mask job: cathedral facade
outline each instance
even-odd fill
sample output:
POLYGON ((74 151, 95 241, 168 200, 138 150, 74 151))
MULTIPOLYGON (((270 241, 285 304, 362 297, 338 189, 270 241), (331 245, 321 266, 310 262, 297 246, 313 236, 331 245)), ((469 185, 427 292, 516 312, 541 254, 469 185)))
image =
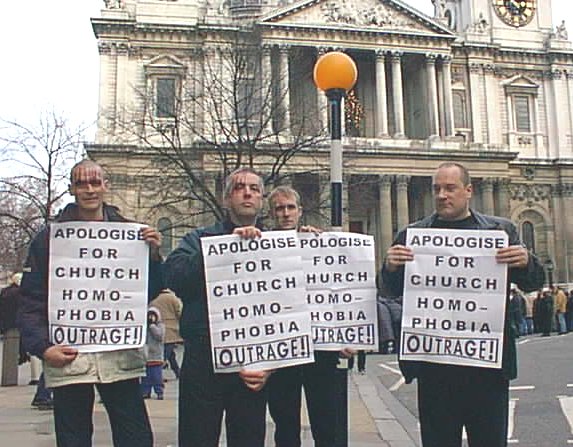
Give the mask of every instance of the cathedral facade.
MULTIPOLYGON (((317 59, 327 51, 342 51, 352 57, 358 67, 358 83, 345 97, 343 127, 344 221, 346 229, 375 235, 378 256, 380 261, 399 229, 433 211, 431 175, 442 161, 457 161, 469 167, 474 190, 471 206, 482 212, 508 217, 518 226, 523 242, 545 262, 555 283, 573 283, 573 266, 569 263, 573 247, 573 159, 573 53, 564 23, 552 25, 551 0, 434 0, 434 17, 428 17, 401 0, 107 0, 100 16, 91 20, 100 51, 100 103, 96 141, 85 146, 89 155, 108 169, 115 193, 110 200, 133 217, 164 229, 167 252, 188 229, 178 225, 184 215, 186 227, 204 224, 209 203, 199 200, 206 194, 220 199, 221 160, 237 159, 237 152, 224 152, 227 146, 251 147, 259 155, 241 158, 264 173, 274 171, 274 183, 289 182, 302 194, 307 222, 327 227, 329 170, 327 98, 313 84, 312 69, 317 59), (183 157, 201 176, 202 183, 190 185, 193 194, 177 202, 160 194, 183 157), (243 61, 231 48, 246 43, 251 52, 242 77, 232 76, 243 61), (167 153, 157 149, 168 144, 167 153)), ((170 187, 185 189, 185 181, 170 187)))

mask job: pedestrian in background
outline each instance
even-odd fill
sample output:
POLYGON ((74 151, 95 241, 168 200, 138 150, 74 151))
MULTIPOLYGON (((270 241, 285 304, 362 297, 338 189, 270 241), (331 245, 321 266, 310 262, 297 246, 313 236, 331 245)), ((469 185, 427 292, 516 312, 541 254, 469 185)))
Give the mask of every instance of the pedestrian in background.
POLYGON ((565 317, 567 308, 567 297, 562 289, 557 286, 555 286, 553 290, 554 302, 555 307, 556 325, 559 336, 567 333, 567 326, 565 317))
POLYGON ((179 379, 180 369, 177 359, 176 352, 176 347, 183 342, 179 329, 179 325, 182 311, 182 302, 171 290, 164 288, 150 304, 150 306, 158 309, 162 318, 162 322, 165 328, 164 345, 164 359, 166 362, 165 367, 169 366, 178 380, 179 379))
POLYGON ((146 363, 146 374, 141 380, 141 391, 144 399, 150 398, 152 389, 156 394, 158 400, 164 400, 164 387, 162 374, 164 362, 164 343, 165 327, 161 319, 161 313, 156 307, 150 307, 147 313, 147 335, 145 347, 146 363))

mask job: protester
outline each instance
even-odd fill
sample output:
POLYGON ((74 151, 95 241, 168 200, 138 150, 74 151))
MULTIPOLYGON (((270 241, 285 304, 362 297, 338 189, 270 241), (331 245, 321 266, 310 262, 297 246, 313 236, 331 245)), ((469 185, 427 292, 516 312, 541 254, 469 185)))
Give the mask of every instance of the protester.
MULTIPOLYGON (((318 351, 314 350, 315 362, 313 363, 277 369, 269 380, 269 411, 275 424, 275 443, 277 447, 297 447, 301 445, 301 391, 304 386, 310 424, 315 446, 324 447, 335 445, 336 430, 337 390, 337 368, 339 353, 335 351, 318 351)), ((273 221, 275 230, 283 230, 318 231, 312 227, 301 227, 302 208, 299 194, 291 187, 279 186, 271 192, 268 199, 270 214, 273 221)))
POLYGON ((146 362, 146 374, 141 380, 141 391, 144 399, 150 398, 152 389, 156 394, 158 400, 163 400, 164 396, 164 387, 162 374, 163 366, 164 348, 163 343, 165 332, 165 327, 161 319, 161 313, 156 307, 150 307, 147 316, 147 335, 145 348, 146 362))
POLYGON ((526 335, 527 330, 526 325, 525 316, 527 312, 525 299, 519 290, 513 284, 510 291, 510 304, 509 308, 510 314, 510 319, 514 325, 519 335, 526 335))
POLYGON ((185 349, 179 384, 179 446, 217 446, 224 413, 228 447, 263 447, 266 427, 266 393, 263 388, 269 376, 270 371, 242 370, 238 373, 214 373, 209 332, 206 284, 200 238, 208 236, 236 234, 243 238, 261 237, 261 227, 256 223, 262 208, 263 194, 263 182, 261 176, 250 168, 240 168, 227 177, 224 193, 224 203, 227 209, 227 217, 209 227, 196 229, 184 236, 179 245, 168 257, 165 264, 165 285, 183 300, 183 311, 180 323, 180 331, 185 343, 185 349))
MULTIPOLYGON (((502 365, 502 369, 482 368, 416 361, 400 361, 400 367, 408 384, 416 377, 418 385, 418 404, 422 443, 424 447, 462 446, 462 428, 466 429, 469 444, 473 447, 499 447, 507 445, 509 381, 517 376, 515 337, 508 320, 510 313, 506 311, 502 365)), ((509 246, 498 250, 496 256, 497 263, 507 264, 508 269, 508 283, 513 282, 522 290, 527 292, 540 288, 544 280, 544 271, 538 260, 521 245, 515 226, 506 219, 481 214, 468 207, 473 192, 470 177, 466 167, 457 163, 443 163, 438 168, 433 178, 433 188, 435 203, 435 213, 410 226, 417 228, 442 228, 458 232, 465 229, 482 230, 504 230, 509 238, 509 246)), ((402 230, 388 250, 381 274, 384 286, 397 296, 402 295, 404 290, 404 265, 414 259, 413 251, 405 246, 406 231, 402 230)), ((509 283, 506 294, 506 310, 509 304, 509 283)))
MULTIPOLYGON (((153 446, 153 438, 146 409, 139 387, 139 379, 146 371, 143 349, 130 349, 92 353, 79 353, 77 349, 71 346, 53 344, 50 340, 48 329, 48 287, 49 227, 41 230, 31 243, 22 281, 22 304, 20 308, 20 319, 23 341, 28 352, 43 359, 46 385, 53 388, 55 432, 58 447, 78 446, 87 447, 92 446, 94 391, 95 385, 107 410, 111 427, 114 447, 134 446, 147 447, 153 446)), ((108 183, 102 168, 93 161, 85 160, 75 165, 71 171, 70 193, 75 197, 75 203, 68 204, 57 218, 57 222, 84 221, 128 222, 119 214, 117 208, 104 204, 104 196, 108 189, 108 183)), ((149 278, 149 297, 154 296, 161 279, 159 248, 160 244, 160 234, 148 226, 141 231, 142 237, 150 246, 149 278)))
POLYGON ((162 289, 158 296, 150 303, 150 306, 157 308, 162 316, 162 321, 165 327, 164 348, 164 358, 172 370, 178 380, 180 373, 180 368, 177 361, 175 348, 183 342, 179 330, 179 323, 182 311, 182 302, 170 289, 162 289))
POLYGON ((526 322, 526 334, 531 335, 536 332, 535 325, 534 306, 537 295, 537 291, 531 292, 525 296, 526 310, 525 320, 526 322))

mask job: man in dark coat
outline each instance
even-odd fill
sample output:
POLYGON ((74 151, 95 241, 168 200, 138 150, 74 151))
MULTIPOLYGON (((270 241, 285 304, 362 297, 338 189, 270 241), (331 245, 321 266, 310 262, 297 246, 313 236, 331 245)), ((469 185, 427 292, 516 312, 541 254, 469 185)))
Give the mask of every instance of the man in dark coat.
MULTIPOLYGON (((441 228, 456 231, 465 229, 482 230, 503 230, 508 234, 509 246, 498 250, 495 262, 508 265, 508 285, 506 293, 506 320, 504 326, 504 339, 502 369, 483 368, 415 361, 402 361, 400 365, 407 383, 417 377, 418 389, 418 404, 423 447, 454 447, 462 445, 462 430, 465 425, 471 447, 505 447, 507 443, 509 380, 516 377, 517 371, 515 341, 516 333, 509 322, 509 282, 513 282, 522 290, 527 292, 540 288, 544 281, 544 271, 538 260, 521 245, 515 226, 506 219, 483 215, 469 208, 472 191, 471 179, 466 168, 459 163, 443 163, 438 168, 433 178, 433 191, 435 202, 435 214, 411 225, 416 228, 441 228)), ((412 249, 405 246, 406 230, 402 230, 388 250, 381 274, 384 288, 398 297, 404 293, 404 265, 415 258, 412 249)))

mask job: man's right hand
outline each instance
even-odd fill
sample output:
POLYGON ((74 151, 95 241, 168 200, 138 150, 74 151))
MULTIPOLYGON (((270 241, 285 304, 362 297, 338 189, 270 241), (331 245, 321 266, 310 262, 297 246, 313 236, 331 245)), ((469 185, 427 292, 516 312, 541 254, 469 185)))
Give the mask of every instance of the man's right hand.
POLYGON ((407 262, 413 261, 414 257, 412 249, 402 245, 394 245, 388 249, 385 263, 388 271, 393 272, 397 270, 407 262))
POLYGON ((43 354, 43 358, 49 366, 54 367, 60 368, 70 363, 77 357, 78 353, 77 349, 67 346, 57 345, 53 345, 46 349, 43 354))

